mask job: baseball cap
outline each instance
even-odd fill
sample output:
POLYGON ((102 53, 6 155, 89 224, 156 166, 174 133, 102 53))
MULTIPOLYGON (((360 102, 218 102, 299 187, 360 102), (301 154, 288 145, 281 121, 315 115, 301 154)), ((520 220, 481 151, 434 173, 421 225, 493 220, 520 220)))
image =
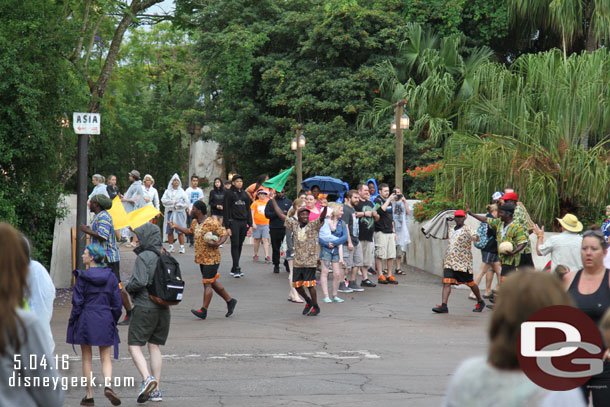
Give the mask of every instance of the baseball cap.
POLYGON ((465 217, 466 215, 465 211, 463 210, 456 210, 454 213, 454 217, 465 217))
POLYGON ((243 176, 239 175, 241 174, 236 174, 232 177, 231 181, 234 181, 238 179, 242 179, 243 181, 243 176))
POLYGON ((496 191, 492 196, 492 200, 495 201, 502 198, 503 194, 502 192, 498 191, 496 191))
POLYGON ((140 179, 141 177, 140 172, 136 170, 132 170, 132 171, 127 174, 130 175, 131 175, 136 178, 140 179))
POLYGON ((514 192, 510 192, 505 194, 501 197, 501 199, 506 200, 511 200, 518 201, 518 195, 514 192))

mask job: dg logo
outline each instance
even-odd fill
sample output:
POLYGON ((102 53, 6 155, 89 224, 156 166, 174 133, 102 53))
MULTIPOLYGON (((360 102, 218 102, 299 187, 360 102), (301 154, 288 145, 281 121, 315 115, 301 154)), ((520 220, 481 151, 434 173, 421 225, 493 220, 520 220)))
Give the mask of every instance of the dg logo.
POLYGON ((519 363, 522 370, 533 382, 546 389, 554 391, 564 391, 576 388, 584 384, 594 375, 601 373, 603 369, 602 357, 603 353, 601 334, 596 324, 583 312, 575 308, 567 306, 550 306, 542 309, 531 315, 527 321, 521 324, 520 334, 517 342, 519 363))

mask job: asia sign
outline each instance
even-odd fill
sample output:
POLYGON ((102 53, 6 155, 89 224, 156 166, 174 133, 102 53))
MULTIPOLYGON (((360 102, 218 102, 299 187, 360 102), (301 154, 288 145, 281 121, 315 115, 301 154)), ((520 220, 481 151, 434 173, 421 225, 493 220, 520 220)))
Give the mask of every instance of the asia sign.
POLYGON ((73 127, 76 134, 99 135, 100 133, 100 113, 81 113, 73 112, 73 127))

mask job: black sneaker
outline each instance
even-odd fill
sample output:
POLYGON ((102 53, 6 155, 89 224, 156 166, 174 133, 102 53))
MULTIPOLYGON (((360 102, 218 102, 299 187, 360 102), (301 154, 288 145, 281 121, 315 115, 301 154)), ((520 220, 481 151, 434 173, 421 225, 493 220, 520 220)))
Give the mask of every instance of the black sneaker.
POLYGON ((473 308, 473 312, 482 312, 482 311, 485 307, 485 301, 478 301, 474 309, 473 308))
POLYGON ((279 273, 280 271, 279 265, 275 265, 273 271, 273 273, 279 273))
POLYGON ((493 310, 495 306, 494 304, 488 304, 485 306, 489 309, 493 310))
POLYGON ((241 273, 241 269, 239 267, 235 267, 233 271, 233 277, 235 278, 239 278, 243 276, 243 273, 241 273))
POLYGON ((232 315, 234 311, 237 301, 235 298, 232 298, 227 304, 228 311, 227 312, 224 317, 228 317, 232 315))
POLYGON ((94 406, 94 399, 92 398, 87 398, 86 396, 81 400, 80 405, 83 406, 94 406))
POLYGON ((436 313, 448 313, 448 308, 446 304, 441 304, 443 305, 437 305, 436 307, 432 308, 432 311, 436 313))
POLYGON ((376 287, 376 284, 370 280, 368 279, 364 279, 366 280, 361 280, 363 281, 359 284, 363 287, 376 287))
POLYGON ((349 281, 348 284, 348 288, 355 292, 363 292, 364 290, 364 288, 359 287, 356 282, 357 281, 349 281))
POLYGON ((191 312, 194 315, 201 319, 206 319, 207 315, 207 309, 206 309, 202 307, 201 309, 197 310, 192 309, 191 312))
POLYGON ((307 315, 308 316, 317 316, 320 312, 320 307, 318 306, 313 306, 312 308, 307 315))
POLYGON ((304 315, 308 315, 308 313, 312 310, 313 306, 311 304, 307 303, 304 308, 303 312, 301 313, 304 315))
POLYGON ((367 272, 372 275, 376 275, 377 273, 375 269, 371 267, 370 266, 367 272))

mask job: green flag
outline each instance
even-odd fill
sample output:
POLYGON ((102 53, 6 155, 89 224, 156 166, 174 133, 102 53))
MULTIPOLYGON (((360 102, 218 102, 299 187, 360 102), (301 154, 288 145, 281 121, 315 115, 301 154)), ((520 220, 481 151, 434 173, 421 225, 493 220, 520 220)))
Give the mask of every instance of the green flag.
POLYGON ((294 168, 293 166, 287 170, 272 178, 266 181, 261 185, 272 189, 276 191, 281 191, 284 187, 290 174, 294 168))

